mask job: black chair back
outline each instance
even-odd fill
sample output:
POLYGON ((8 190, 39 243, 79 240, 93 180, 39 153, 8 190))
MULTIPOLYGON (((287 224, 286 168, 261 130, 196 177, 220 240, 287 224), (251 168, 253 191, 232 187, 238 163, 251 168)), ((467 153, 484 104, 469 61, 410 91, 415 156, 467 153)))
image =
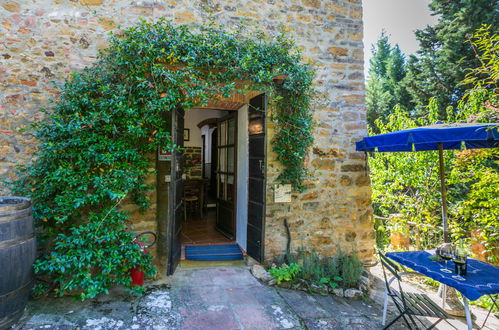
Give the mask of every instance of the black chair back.
POLYGON ((406 301, 405 300, 403 290, 401 284, 401 278, 399 272, 402 270, 401 267, 385 256, 382 252, 378 251, 378 252, 382 266, 385 282, 386 287, 388 295, 392 297, 394 302, 398 310, 402 312, 402 311, 407 309, 406 301), (398 284, 399 294, 394 290, 390 287, 390 283, 386 271, 387 269, 395 278, 398 284))

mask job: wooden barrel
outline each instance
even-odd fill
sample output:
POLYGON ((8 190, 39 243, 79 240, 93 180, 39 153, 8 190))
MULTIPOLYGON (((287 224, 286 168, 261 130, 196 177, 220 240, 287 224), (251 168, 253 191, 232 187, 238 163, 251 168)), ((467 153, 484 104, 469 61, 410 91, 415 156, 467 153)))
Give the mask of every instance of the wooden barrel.
POLYGON ((35 259, 36 249, 36 242, 34 234, 31 203, 29 199, 17 197, 0 197, 0 329, 7 329, 21 317, 29 297, 33 281, 33 271, 32 266, 35 259))

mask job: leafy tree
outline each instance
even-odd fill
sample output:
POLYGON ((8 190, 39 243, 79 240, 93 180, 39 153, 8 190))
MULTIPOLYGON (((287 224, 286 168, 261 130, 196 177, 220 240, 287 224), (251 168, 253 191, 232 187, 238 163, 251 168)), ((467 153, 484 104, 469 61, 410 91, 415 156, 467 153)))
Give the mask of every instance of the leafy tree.
MULTIPOLYGON (((428 232, 423 247, 431 247, 441 242, 440 234, 435 237, 426 225, 440 226, 440 197, 438 177, 438 155, 435 151, 407 153, 378 153, 369 158, 371 173, 375 214, 388 217, 391 213, 402 213, 398 223, 393 224, 393 230, 408 231, 407 221, 412 221, 422 231, 428 232)), ((447 179, 450 226, 454 239, 469 239, 470 233, 479 230, 478 238, 484 246, 488 261, 499 262, 499 192, 499 148, 456 151, 445 151, 445 169, 448 174, 447 179)), ((468 71, 460 86, 472 86, 466 90, 455 108, 449 107, 445 109, 448 122, 498 122, 499 115, 499 37, 489 26, 480 28, 468 43, 476 53, 479 66, 468 71)), ((428 115, 418 117, 397 106, 384 124, 379 119, 376 123, 382 133, 434 123, 442 112, 436 97, 430 99, 429 105, 425 109, 428 115)))
POLYGON ((394 98, 393 102, 395 105, 399 105, 407 109, 411 109, 414 105, 411 100, 410 95, 407 90, 405 86, 401 83, 405 78, 407 74, 407 67, 405 55, 404 55, 397 44, 392 49, 388 62, 387 73, 387 80, 389 88, 394 98))
POLYGON ((370 128, 375 132, 379 132, 379 129, 375 126, 375 121, 380 117, 382 121, 392 112, 395 105, 399 105, 405 107, 411 107, 409 95, 401 82, 406 77, 405 58, 398 45, 391 46, 388 36, 383 31, 377 42, 372 48, 372 56, 370 60, 370 65, 368 73, 366 92, 367 121, 370 128))
MULTIPOLYGON (((455 204, 455 212, 461 221, 455 231, 455 236, 459 238, 465 236, 469 230, 473 231, 484 247, 490 261, 499 262, 499 205, 499 148, 489 149, 465 150, 457 153, 452 172, 455 181, 460 183, 462 199, 455 204)), ((470 43, 474 50, 479 56, 480 66, 468 72, 462 84, 474 86, 466 91, 464 96, 459 103, 459 116, 467 121, 482 122, 499 122, 499 35, 492 33, 492 26, 484 26, 477 31, 470 43)))
MULTIPOLYGON (((438 153, 430 151, 423 152, 385 153, 375 153, 369 157, 369 164, 371 171, 371 180, 373 192, 373 206, 377 215, 387 217, 391 214, 398 213, 403 215, 392 219, 391 223, 392 229, 403 232, 407 230, 407 222, 421 224, 420 229, 426 231, 431 230, 431 226, 437 227, 441 225, 440 212, 440 197, 438 175, 438 153)), ((436 118, 436 109, 433 103, 428 111, 432 114, 429 119, 425 117, 412 118, 409 112, 397 106, 392 114, 388 115, 386 124, 379 119, 376 123, 382 133, 386 133, 426 125, 436 118)), ((446 168, 450 171, 450 163, 446 162, 446 168)), ((440 241, 441 236, 437 236, 434 241, 440 241)), ((451 152, 446 152, 446 156, 451 156, 451 152)))
POLYGON ((431 15, 439 15, 439 20, 435 26, 429 26, 424 29, 416 31, 416 37, 420 44, 417 56, 411 55, 408 60, 408 73, 404 83, 407 88, 416 107, 416 115, 424 114, 430 98, 434 97, 440 110, 438 119, 445 119, 446 115, 445 110, 448 105, 455 107, 464 94, 471 86, 467 84, 459 84, 465 79, 466 69, 479 67, 480 63, 474 52, 472 47, 467 41, 482 24, 491 24, 495 32, 499 24, 499 2, 492 0, 433 0, 430 4, 431 15))

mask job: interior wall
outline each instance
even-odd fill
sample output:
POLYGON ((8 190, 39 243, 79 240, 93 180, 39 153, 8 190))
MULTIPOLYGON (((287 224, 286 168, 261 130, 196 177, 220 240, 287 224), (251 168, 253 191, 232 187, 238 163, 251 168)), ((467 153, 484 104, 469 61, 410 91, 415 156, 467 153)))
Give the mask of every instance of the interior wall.
POLYGON ((185 170, 188 179, 202 179, 202 154, 201 156, 203 145, 202 136, 205 136, 205 156, 204 160, 205 164, 205 170, 210 175, 211 161, 211 140, 210 129, 208 125, 206 125, 200 128, 197 125, 204 120, 211 118, 219 118, 225 115, 224 111, 205 109, 191 109, 186 111, 185 116, 185 123, 184 128, 189 129, 189 141, 184 141, 186 159, 184 159, 186 162, 190 159, 195 159, 196 165, 191 168, 185 170))
POLYGON ((225 112, 217 110, 199 109, 190 109, 185 112, 185 122, 184 127, 190 131, 190 137, 189 141, 184 141, 184 146, 189 147, 202 147, 201 129, 197 125, 202 121, 209 118, 218 118, 223 117, 224 113, 225 112))
POLYGON ((248 154, 249 141, 248 130, 248 106, 246 105, 238 110, 238 116, 237 121, 238 125, 237 148, 237 177, 236 224, 236 241, 242 249, 246 250, 247 242, 247 229, 248 207, 248 180, 249 172, 248 161, 249 163, 248 154))

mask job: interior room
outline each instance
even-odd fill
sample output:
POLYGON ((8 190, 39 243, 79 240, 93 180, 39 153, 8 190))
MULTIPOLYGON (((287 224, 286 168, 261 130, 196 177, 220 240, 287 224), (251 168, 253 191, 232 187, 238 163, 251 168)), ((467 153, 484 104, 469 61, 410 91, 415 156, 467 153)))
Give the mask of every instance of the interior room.
POLYGON ((243 155, 247 154, 248 143, 247 124, 247 105, 236 111, 232 110, 193 109, 185 111, 184 132, 184 154, 183 161, 184 175, 184 217, 182 223, 182 246, 232 244, 236 243, 244 250, 246 246, 247 190, 247 162, 243 155))

